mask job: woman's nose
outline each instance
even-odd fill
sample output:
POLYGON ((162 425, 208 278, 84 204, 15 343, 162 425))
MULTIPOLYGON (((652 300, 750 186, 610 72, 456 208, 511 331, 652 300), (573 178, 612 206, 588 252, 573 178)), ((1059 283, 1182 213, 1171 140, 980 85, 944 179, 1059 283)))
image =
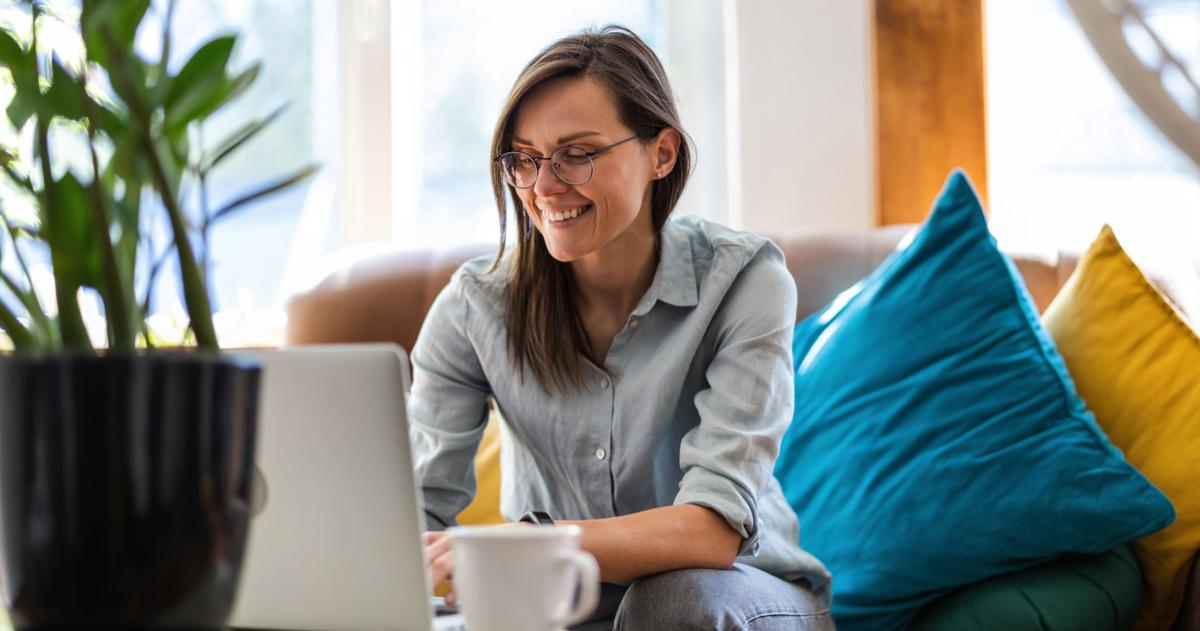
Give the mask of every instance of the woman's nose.
POLYGON ((554 172, 550 161, 546 160, 541 163, 537 173, 533 189, 539 197, 543 197, 563 193, 569 186, 554 172))

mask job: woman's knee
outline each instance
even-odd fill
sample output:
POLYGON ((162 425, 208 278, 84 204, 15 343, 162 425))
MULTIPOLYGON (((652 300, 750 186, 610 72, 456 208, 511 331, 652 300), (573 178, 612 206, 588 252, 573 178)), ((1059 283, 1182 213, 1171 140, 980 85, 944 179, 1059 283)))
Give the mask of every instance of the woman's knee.
POLYGON ((616 617, 614 630, 690 629, 719 630, 746 629, 761 631, 776 629, 832 629, 833 625, 826 606, 802 586, 786 582, 759 570, 739 564, 728 570, 686 569, 646 577, 634 582, 625 594, 616 617))
POLYGON ((722 621, 723 600, 729 596, 714 592, 713 587, 721 581, 712 575, 723 570, 685 569, 645 577, 634 582, 627 591, 618 610, 613 630, 686 629, 710 629, 729 628, 722 621))

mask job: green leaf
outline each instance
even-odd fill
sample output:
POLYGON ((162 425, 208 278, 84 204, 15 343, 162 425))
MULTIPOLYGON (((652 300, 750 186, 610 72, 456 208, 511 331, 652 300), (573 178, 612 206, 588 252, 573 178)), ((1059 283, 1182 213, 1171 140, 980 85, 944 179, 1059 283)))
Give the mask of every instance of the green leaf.
POLYGON ((216 38, 206 43, 197 50, 176 76, 171 79, 164 105, 166 113, 165 123, 168 133, 173 133, 185 127, 189 123, 213 111, 219 103, 219 99, 228 89, 227 85, 226 69, 236 41, 236 36, 229 35, 216 38))
POLYGON ((20 66, 25 63, 25 51, 11 32, 5 29, 0 29, 0 66, 10 68, 20 66))
POLYGON ((100 288, 102 282, 101 267, 101 252, 96 241, 93 211, 85 188, 73 174, 69 172, 53 184, 53 197, 55 201, 51 215, 43 225, 43 231, 55 257, 54 266, 56 281, 64 281, 73 288, 84 286, 100 288))
POLYGON ((10 121, 14 128, 20 130, 30 118, 38 111, 42 98, 38 77, 35 51, 23 49, 10 32, 0 29, 0 61, 10 72, 13 79, 14 94, 6 112, 10 121))
POLYGON ((201 121, 234 100, 248 89, 257 77, 261 67, 256 64, 233 78, 225 81, 211 99, 195 111, 193 117, 187 122, 201 121))
POLYGON ((82 3, 80 25, 88 57, 107 69, 110 63, 109 44, 115 46, 122 50, 132 50, 138 28, 150 6, 150 0, 87 0, 82 3))
POLYGON ((261 71, 261 64, 255 63, 247 69, 231 79, 225 85, 225 90, 212 110, 215 111, 221 107, 235 99, 245 92, 254 82, 261 71))
POLYGON ((114 171, 128 186, 130 182, 146 182, 150 177, 150 169, 146 157, 141 151, 142 141, 137 130, 131 128, 128 133, 113 137, 114 144, 108 167, 114 171))
POLYGON ((235 211, 249 203, 290 188, 315 174, 320 168, 316 165, 310 165, 289 176, 276 181, 250 193, 242 196, 228 203, 212 214, 209 220, 210 225, 226 218, 235 211))
POLYGON ((21 129, 25 124, 38 110, 38 98, 30 96, 28 92, 22 92, 18 91, 13 97, 6 112, 10 122, 15 129, 21 129))
POLYGON ((181 170, 187 168, 190 145, 186 126, 179 133, 168 135, 168 147, 172 158, 175 164, 180 166, 181 170))
POLYGON ((278 108, 266 117, 249 123, 233 133, 210 153, 211 157, 201 161, 200 171, 206 173, 215 167, 223 160, 275 121, 287 110, 289 106, 285 105, 278 108))
POLYGON ((85 112, 82 98, 84 91, 82 80, 72 76, 55 58, 52 62, 52 81, 40 104, 39 115, 48 120, 56 116, 73 120, 82 120, 85 112))
POLYGON ((150 66, 130 51, 124 51, 120 56, 118 61, 111 62, 108 68, 111 79, 115 71, 121 73, 129 80, 113 81, 111 85, 115 94, 126 104, 137 102, 144 103, 146 108, 153 109, 161 102, 153 97, 157 92, 154 86, 148 86, 147 78, 152 70, 150 66))
POLYGON ((130 129, 126 112, 107 103, 96 99, 89 95, 90 105, 89 117, 97 130, 112 140, 124 137, 129 134, 130 129))

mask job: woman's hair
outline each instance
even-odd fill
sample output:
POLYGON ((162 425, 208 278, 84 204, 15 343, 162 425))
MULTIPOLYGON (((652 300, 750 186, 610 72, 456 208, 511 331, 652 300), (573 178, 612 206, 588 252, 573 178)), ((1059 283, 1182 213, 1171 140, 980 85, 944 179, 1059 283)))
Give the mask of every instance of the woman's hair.
MULTIPOLYGON (((619 119, 645 143, 666 128, 676 129, 682 137, 675 166, 666 177, 653 181, 651 192, 652 225, 657 237, 676 204, 690 175, 691 155, 664 68, 654 52, 630 29, 611 25, 598 30, 588 29, 553 42, 528 63, 516 80, 500 114, 492 140, 492 158, 512 149, 513 121, 524 97, 540 85, 560 77, 592 78, 608 88, 617 104, 619 119)), ((493 160, 492 185, 500 220, 500 247, 492 270, 498 268, 505 250, 507 210, 506 188, 512 200, 518 235, 514 257, 508 269, 509 303, 506 320, 510 351, 519 369, 528 366, 543 390, 565 392, 583 386, 582 358, 600 363, 593 352, 574 301, 574 287, 568 265, 552 258, 539 232, 533 226, 515 189, 508 188, 498 164, 493 160)))

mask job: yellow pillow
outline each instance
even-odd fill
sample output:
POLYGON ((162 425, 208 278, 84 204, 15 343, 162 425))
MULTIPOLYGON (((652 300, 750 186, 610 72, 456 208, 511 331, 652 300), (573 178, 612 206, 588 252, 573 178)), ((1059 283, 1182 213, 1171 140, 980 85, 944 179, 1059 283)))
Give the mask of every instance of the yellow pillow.
POLYGON ((493 406, 487 425, 475 459, 475 470, 477 482, 477 490, 473 501, 456 517, 459 525, 489 525, 506 522, 500 512, 500 416, 493 406))
POLYGON ((1043 318, 1081 395, 1112 442, 1125 453, 1125 457, 1174 503, 1177 517, 1172 526, 1132 543, 1145 578, 1146 588, 1135 629, 1169 629, 1181 605, 1190 564, 1200 547, 1200 337, 1146 278, 1122 249, 1109 226, 1105 226, 1043 318))

